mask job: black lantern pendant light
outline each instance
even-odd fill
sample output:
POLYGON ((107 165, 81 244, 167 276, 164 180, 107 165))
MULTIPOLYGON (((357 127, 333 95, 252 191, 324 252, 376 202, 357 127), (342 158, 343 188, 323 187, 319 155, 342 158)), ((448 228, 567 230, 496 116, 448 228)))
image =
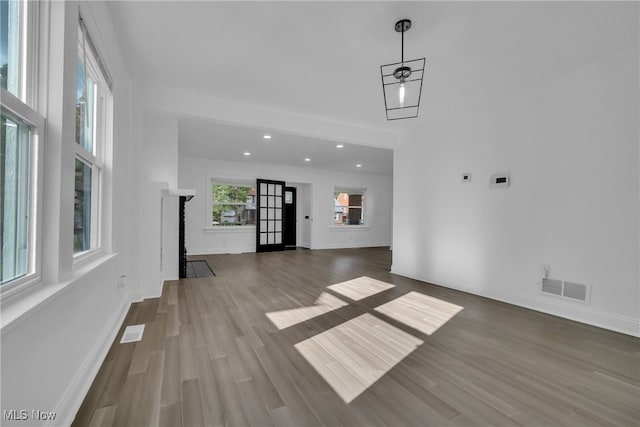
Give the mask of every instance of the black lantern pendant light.
POLYGON ((394 120, 410 118, 414 118, 418 116, 419 106, 426 59, 424 58, 404 61, 404 33, 411 28, 411 21, 408 19, 403 19, 395 23, 395 31, 401 33, 402 42, 401 49, 401 62, 380 66, 381 73, 387 120, 394 120))

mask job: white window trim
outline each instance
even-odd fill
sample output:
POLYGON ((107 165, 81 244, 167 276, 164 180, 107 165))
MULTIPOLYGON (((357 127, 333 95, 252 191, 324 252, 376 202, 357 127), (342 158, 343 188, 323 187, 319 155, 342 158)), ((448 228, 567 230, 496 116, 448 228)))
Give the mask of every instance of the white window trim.
POLYGON ((202 229, 205 234, 214 234, 237 233, 244 233, 251 234, 255 235, 256 231, 256 225, 234 226, 216 226, 212 225, 211 227, 202 229))
POLYGON ((0 87, 0 94, 2 101, 2 108, 32 126, 32 143, 30 168, 32 167, 31 175, 29 208, 30 212, 29 231, 29 245, 30 251, 29 256, 28 273, 24 276, 1 286, 0 296, 3 300, 19 293, 28 287, 41 281, 42 267, 42 229, 43 181, 42 177, 44 161, 42 151, 45 132, 45 119, 14 95, 0 87))
POLYGON ((73 260, 73 267, 74 271, 79 268, 89 263, 102 256, 106 255, 106 251, 101 247, 97 247, 85 251, 74 253, 73 260))
POLYGON ((332 225, 328 227, 332 231, 362 231, 371 230, 372 227, 369 225, 362 224, 364 225, 332 225))
POLYGON ((27 7, 23 9, 25 11, 22 24, 21 35, 25 40, 25 47, 26 51, 23 49, 21 57, 21 66, 25 68, 21 76, 21 97, 24 102, 32 108, 37 109, 40 92, 38 74, 40 62, 40 32, 42 28, 40 24, 43 20, 41 20, 41 15, 46 12, 48 6, 44 6, 39 2, 28 1, 27 7))
POLYGON ((14 297, 42 282, 43 211, 44 173, 44 157, 43 153, 46 131, 46 119, 38 112, 42 109, 38 103, 41 98, 40 94, 44 92, 47 88, 39 77, 41 71, 40 64, 41 55, 45 55, 40 48, 41 38, 45 37, 47 29, 40 24, 46 21, 40 17, 48 12, 48 4, 39 2, 27 1, 21 1, 20 6, 21 21, 20 28, 19 65, 20 69, 17 96, 0 87, 1 107, 33 127, 32 139, 31 164, 33 168, 29 206, 30 211, 29 238, 30 251, 29 258, 29 273, 0 287, 0 299, 3 303, 8 300, 14 301, 14 297))

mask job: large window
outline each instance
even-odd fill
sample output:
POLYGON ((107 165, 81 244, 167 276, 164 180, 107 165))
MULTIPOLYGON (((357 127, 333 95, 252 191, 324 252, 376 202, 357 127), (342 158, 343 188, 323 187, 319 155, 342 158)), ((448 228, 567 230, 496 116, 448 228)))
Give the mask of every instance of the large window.
POLYGON ((1 268, 2 284, 8 283, 29 273, 29 250, 31 214, 30 207, 32 171, 32 161, 31 126, 3 110, 0 114, 0 132, 2 163, 0 167, 0 185, 2 194, 1 203, 2 220, 0 224, 2 239, 2 264, 1 268))
POLYGON ((35 109, 37 98, 38 81, 37 74, 38 53, 37 44, 39 31, 38 20, 40 2, 21 0, 0 0, 0 87, 26 104, 35 109))
POLYGON ((212 226, 238 226, 255 225, 256 221, 256 189, 254 183, 219 182, 213 181, 212 182, 212 226))
POLYGON ((334 192, 334 225, 340 226, 343 225, 364 225, 364 190, 350 189, 342 189, 336 188, 334 192))
POLYGON ((110 94, 108 84, 88 33, 81 19, 79 26, 76 95, 75 176, 74 220, 74 254, 80 254, 99 248, 101 244, 100 239, 102 198, 101 193, 104 168, 105 145, 109 126, 111 122, 111 116, 108 110, 110 94))
POLYGON ((19 96, 20 58, 20 44, 21 39, 20 35, 22 2, 15 0, 2 0, 0 3, 0 86, 16 96, 19 96))
POLYGON ((33 79, 37 54, 34 43, 38 32, 36 26, 32 24, 38 8, 38 3, 16 0, 0 0, 0 209, 0 241, 1 247, 0 282, 3 294, 6 290, 37 280, 39 271, 39 215, 42 197, 40 189, 42 166, 41 148, 39 139, 44 127, 44 118, 34 108, 38 90, 37 79, 33 79))

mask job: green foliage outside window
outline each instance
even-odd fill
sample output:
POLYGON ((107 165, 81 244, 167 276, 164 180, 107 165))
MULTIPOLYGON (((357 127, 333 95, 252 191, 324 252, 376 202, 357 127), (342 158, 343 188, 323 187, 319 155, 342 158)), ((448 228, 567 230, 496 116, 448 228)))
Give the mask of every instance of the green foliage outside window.
POLYGON ((256 190, 254 186, 242 185, 220 184, 214 184, 212 192, 213 205, 212 212, 212 224, 216 226, 251 225, 255 224, 256 212, 256 205, 255 200, 256 194, 256 190))

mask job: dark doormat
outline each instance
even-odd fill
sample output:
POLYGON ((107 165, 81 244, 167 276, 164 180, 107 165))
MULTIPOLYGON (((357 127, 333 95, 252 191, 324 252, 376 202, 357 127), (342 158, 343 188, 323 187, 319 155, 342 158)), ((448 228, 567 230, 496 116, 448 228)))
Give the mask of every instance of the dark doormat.
POLYGON ((186 278, 195 278, 208 277, 215 276, 215 274, 208 264, 206 260, 198 260, 194 261, 187 261, 187 273, 186 278))

